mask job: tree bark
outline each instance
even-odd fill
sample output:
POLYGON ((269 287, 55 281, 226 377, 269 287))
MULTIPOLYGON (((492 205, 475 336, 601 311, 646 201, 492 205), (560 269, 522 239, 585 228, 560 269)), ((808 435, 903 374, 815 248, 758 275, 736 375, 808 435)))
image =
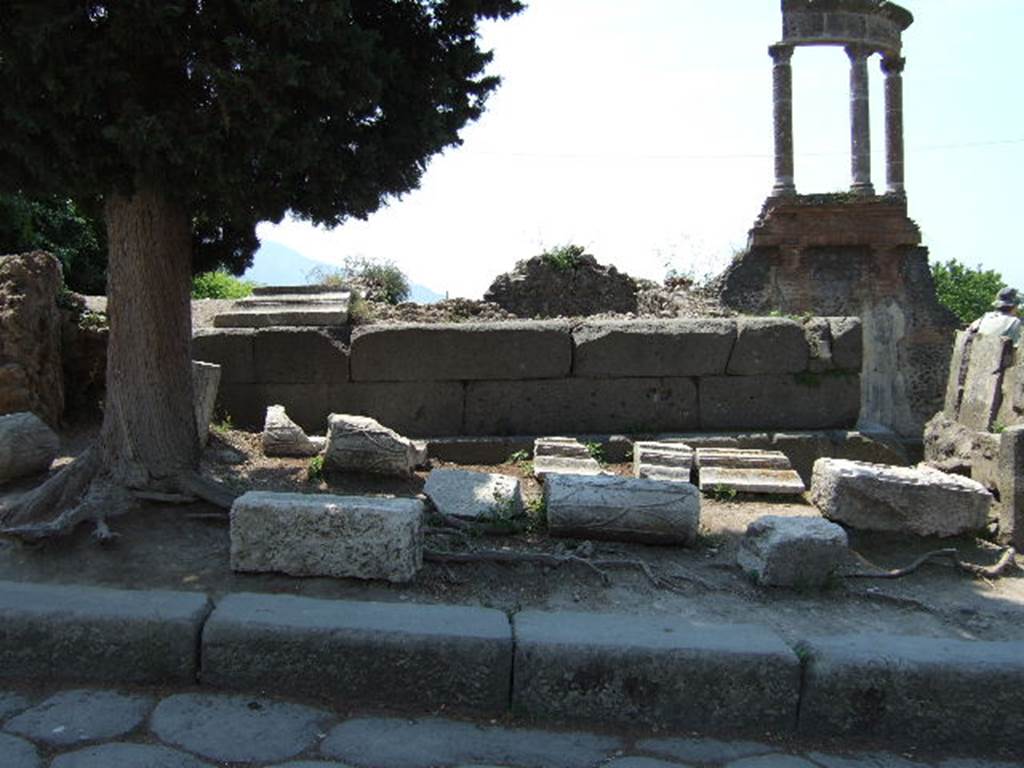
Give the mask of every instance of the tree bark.
POLYGON ((198 466, 199 446, 193 410, 190 297, 191 273, 191 240, 187 212, 163 193, 151 188, 140 188, 131 197, 115 193, 108 197, 105 210, 109 248, 108 275, 108 311, 110 330, 103 424, 100 437, 101 469, 113 482, 131 489, 157 489, 186 473, 194 472, 198 466))

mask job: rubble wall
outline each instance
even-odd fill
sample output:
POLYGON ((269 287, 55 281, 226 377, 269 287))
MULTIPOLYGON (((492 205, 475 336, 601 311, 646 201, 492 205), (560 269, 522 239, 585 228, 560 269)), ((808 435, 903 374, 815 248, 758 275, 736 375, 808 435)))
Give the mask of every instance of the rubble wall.
POLYGON ((731 430, 819 430, 852 428, 860 413, 862 350, 860 321, 855 318, 739 318, 595 321, 572 325, 565 321, 373 325, 354 328, 350 338, 313 328, 199 329, 193 339, 193 358, 222 365, 219 411, 240 427, 261 428, 267 404, 280 404, 307 432, 322 433, 330 412, 367 415, 410 437, 576 433, 632 433, 731 430))

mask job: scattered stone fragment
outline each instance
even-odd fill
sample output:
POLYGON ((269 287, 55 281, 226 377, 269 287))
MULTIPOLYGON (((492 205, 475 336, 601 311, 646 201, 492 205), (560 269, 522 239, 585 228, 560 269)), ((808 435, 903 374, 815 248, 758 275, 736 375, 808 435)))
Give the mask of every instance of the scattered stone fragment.
POLYGON ((209 428, 214 412, 221 376, 221 367, 215 364, 201 361, 192 361, 192 375, 194 395, 194 411, 200 446, 205 446, 208 442, 209 428))
POLYGON ((603 763, 622 744, 617 738, 587 733, 569 733, 490 726, 431 718, 416 720, 393 718, 357 718, 345 722, 333 729, 320 747, 326 756, 360 765, 371 765, 377 768, 428 768, 432 766, 478 763, 556 768, 586 768, 603 763))
POLYGON ((267 408, 261 440, 264 454, 268 456, 287 457, 307 457, 317 455, 326 443, 326 437, 319 446, 310 439, 302 428, 289 418, 284 407, 280 405, 272 405, 267 408))
POLYGON ((736 468, 714 467, 699 470, 699 487, 703 491, 719 488, 731 488, 738 492, 757 494, 800 495, 807 489, 798 473, 791 469, 780 470, 753 468, 736 468))
POLYGON ((950 475, 923 465, 913 468, 870 464, 838 459, 823 458, 815 462, 810 497, 825 517, 857 529, 883 531, 898 531, 922 535, 953 536, 984 528, 993 497, 980 483, 957 475, 950 475))
POLYGON ((51 764, 51 768, 214 768, 208 763, 202 762, 198 758, 167 747, 132 743, 114 743, 90 747, 58 756, 51 764))
POLYGON ((998 412, 1005 370, 1011 365, 1013 354, 1012 341, 1006 337, 977 335, 969 346, 969 359, 962 397, 957 421, 975 431, 988 432, 998 412))
POLYGON ((60 441, 57 435, 35 413, 22 412, 0 416, 0 484, 19 478, 46 471, 59 452, 60 441))
POLYGON ((423 504, 419 499, 378 497, 341 496, 250 491, 235 501, 230 512, 231 568, 243 572, 280 572, 295 576, 331 576, 404 582, 412 580, 422 564, 422 524, 423 504))
POLYGON ((238 300, 232 309, 217 315, 213 318, 213 325, 218 328, 231 327, 257 328, 287 326, 318 327, 346 325, 348 321, 351 293, 347 291, 323 291, 315 293, 301 293, 295 292, 257 295, 238 300))
POLYGON ((205 694, 178 694, 164 699, 156 708, 151 719, 151 729, 161 740, 211 760, 226 762, 264 762, 289 759, 305 751, 315 743, 322 723, 328 719, 328 713, 313 708, 267 699, 205 694))
POLYGON ((683 482, 690 482, 695 451, 689 446, 681 443, 640 441, 633 445, 634 476, 638 478, 683 482))
POLYGON ((699 470, 710 467, 773 469, 791 469, 790 461, 783 452, 772 450, 745 449, 733 448, 701 447, 696 449, 695 463, 699 470))
POLYGON ((36 749, 32 744, 19 738, 0 733, 0 754, 3 758, 3 768, 42 768, 42 763, 36 749))
POLYGON ((153 704, 150 698, 100 690, 74 690, 58 693, 10 720, 4 727, 5 731, 27 737, 37 742, 55 746, 64 746, 118 737, 129 732, 142 723, 153 704))
POLYGON ((534 440, 534 475, 542 480, 548 475, 566 474, 571 475, 600 475, 603 471, 598 461, 591 456, 586 446, 574 438, 556 437, 547 437, 534 440))
POLYGON ((606 476, 595 477, 551 474, 545 479, 544 496, 551 535, 577 538, 602 539, 668 544, 689 544, 696 538, 700 517, 700 495, 696 487, 686 483, 606 476))
POLYGON ((819 518, 804 517, 766 516, 756 520, 749 525, 740 546, 737 558, 739 566, 763 585, 786 587, 822 587, 842 563, 847 554, 848 540, 843 527, 819 518))
POLYGON ((424 448, 381 424, 372 418, 364 416, 332 414, 328 417, 328 444, 325 456, 325 469, 330 470, 360 472, 408 477, 414 468, 425 461, 424 448))
POLYGON ((441 514, 472 520, 507 519, 520 515, 524 510, 520 482, 517 478, 511 476, 452 469, 434 469, 428 476, 423 490, 441 514))

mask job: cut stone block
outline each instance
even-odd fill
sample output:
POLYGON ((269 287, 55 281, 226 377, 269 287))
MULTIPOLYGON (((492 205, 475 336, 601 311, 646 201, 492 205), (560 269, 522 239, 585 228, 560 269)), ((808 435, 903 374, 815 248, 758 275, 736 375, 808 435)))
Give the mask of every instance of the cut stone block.
POLYGON ((953 536, 984 528, 993 497, 979 482, 959 476, 947 474, 923 465, 913 468, 877 465, 838 459, 823 458, 815 462, 810 497, 825 517, 851 527, 865 530, 906 532, 921 535, 953 536))
POLYGON ((218 328, 233 327, 259 328, 281 326, 309 326, 320 327, 345 325, 348 321, 351 293, 343 292, 306 295, 292 295, 254 296, 235 302, 235 308, 219 314, 213 318, 213 325, 218 328))
POLYGON ((732 448, 705 447, 696 449, 695 463, 698 469, 712 467, 772 469, 781 470, 792 468, 788 458, 782 451, 732 448))
POLYGON ((996 642, 927 637, 866 634, 806 639, 802 644, 806 660, 798 732, 819 737, 855 737, 895 746, 927 745, 932 749, 988 749, 997 744, 1020 755, 1024 749, 1024 730, 1015 726, 1024 707, 1024 642, 996 642))
POLYGON ((601 475, 603 471, 598 461, 592 458, 585 445, 573 438, 555 437, 535 439, 533 467, 535 476, 543 481, 548 475, 601 475))
POLYGON ((835 571, 842 565, 847 554, 848 542, 847 534, 841 526, 819 518, 806 517, 764 516, 749 525, 740 546, 737 558, 738 565, 763 585, 787 587, 823 587, 835 571))
POLYGON ((349 471, 402 476, 409 476, 415 467, 422 462, 423 448, 369 417, 340 414, 331 414, 328 419, 328 445, 325 456, 325 470, 349 471))
POLYGON ((573 376, 585 378, 662 377, 686 377, 725 373, 727 363, 736 338, 736 322, 731 319, 676 319, 653 322, 640 320, 587 322, 573 332, 574 345, 573 376))
POLYGON ((728 363, 727 372, 733 375, 756 375, 798 373, 808 370, 809 348, 802 325, 796 321, 784 318, 744 317, 737 321, 737 338, 728 363))
POLYGON ((263 451, 266 456, 293 457, 307 457, 317 455, 326 444, 326 438, 321 438, 316 445, 298 425, 289 418, 283 405, 272 405, 267 408, 263 432, 261 438, 263 451))
POLYGON ((58 454, 60 447, 59 437, 36 414, 25 412, 0 415, 0 484, 19 478, 46 471, 58 454))
POLYGON ((785 430, 815 430, 853 427, 859 416, 861 404, 861 384, 859 374, 843 371, 832 371, 823 373, 752 375, 702 378, 699 392, 701 428, 705 430, 758 429, 785 430))
POLYGON ((856 317, 828 317, 831 335, 831 351, 833 364, 837 369, 855 372, 860 372, 863 367, 863 331, 861 318, 856 317))
POLYGON ((515 657, 512 709, 535 719, 611 723, 621 725, 647 725, 706 733, 713 730, 790 732, 795 724, 800 683, 800 663, 791 649, 770 628, 750 625, 706 625, 691 623, 677 617, 526 611, 514 615, 515 657))
POLYGON ((329 387, 328 394, 329 412, 369 416, 408 437, 430 437, 461 434, 464 405, 464 385, 460 382, 422 382, 373 382, 369 383, 345 382, 329 387))
POLYGON ((963 386, 966 379, 966 365, 969 361, 969 350, 975 334, 961 330, 956 332, 950 364, 943 411, 951 420, 957 420, 963 396, 963 386))
POLYGON ((970 356, 960 409, 957 420, 966 427, 977 431, 986 432, 990 429, 999 410, 1002 390, 1003 374, 1012 358, 1012 342, 1005 337, 977 335, 969 346, 970 356))
POLYGON ((561 321, 521 321, 494 323, 395 324, 359 327, 353 333, 351 351, 351 375, 353 381, 439 381, 543 379, 569 376, 572 359, 572 341, 569 324, 561 321))
POLYGON ((347 709, 354 706, 393 707, 399 702, 419 711, 436 712, 442 708, 488 717, 505 715, 508 706, 512 663, 512 632, 506 615, 498 610, 467 606, 325 600, 287 595, 232 594, 219 601, 204 630, 202 649, 202 685, 243 691, 262 690, 272 679, 275 693, 324 700, 347 709))
POLYGON ((700 522, 700 494, 696 487, 686 483, 606 476, 593 477, 551 474, 544 481, 544 496, 550 533, 555 536, 668 544, 688 544, 694 542, 700 522))
POLYGON ((349 363, 348 352, 340 340, 334 338, 326 328, 270 328, 257 331, 254 342, 255 367, 257 380, 263 383, 281 383, 285 384, 346 382, 349 377, 349 363))
POLYGON ((683 482, 690 482, 694 456, 694 450, 689 446, 682 443, 637 441, 633 448, 634 477, 656 480, 683 482))
POLYGON ((699 470, 699 488, 704 491, 721 487, 733 489, 738 492, 756 494, 799 495, 807 489, 798 472, 791 469, 772 469, 717 467, 704 467, 699 470))
POLYGON ((200 328, 193 331, 192 346, 192 358, 217 364, 222 367, 221 384, 245 384, 257 381, 255 365, 255 332, 251 329, 226 329, 200 328))
POLYGON ((250 491, 235 501, 230 512, 231 568, 243 572, 279 572, 295 576, 331 576, 406 582, 412 580, 422 565, 422 526, 423 504, 419 499, 320 495, 250 491))
POLYGON ((194 395, 194 411, 200 446, 206 446, 209 436, 209 426, 213 417, 221 378, 221 367, 216 364, 193 360, 192 365, 192 372, 194 395))
POLYGON ((435 469, 428 475, 424 488, 424 492, 441 514, 472 520, 503 520, 520 515, 524 510, 520 483, 517 478, 505 475, 449 469, 435 469))

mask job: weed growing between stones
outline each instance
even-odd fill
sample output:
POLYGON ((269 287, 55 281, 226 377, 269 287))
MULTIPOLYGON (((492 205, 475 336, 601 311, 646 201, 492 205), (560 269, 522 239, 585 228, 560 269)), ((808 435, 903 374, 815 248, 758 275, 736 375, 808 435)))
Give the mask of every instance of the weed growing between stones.
POLYGON ((597 442, 589 442, 584 445, 589 456, 603 466, 607 464, 603 446, 597 442))
POLYGON ((579 265, 581 257, 585 254, 585 249, 581 246, 569 244, 557 246, 542 252, 541 257, 546 264, 558 271, 570 271, 579 265))
POLYGON ((307 468, 307 482, 319 482, 323 480, 324 460, 324 455, 317 455, 311 459, 307 468))
POLYGON ((737 495, 737 491, 734 487, 722 484, 717 484, 711 488, 704 491, 705 495, 710 497, 717 501, 724 502, 736 500, 737 495))
POLYGON ((513 465, 525 475, 533 475, 533 465, 531 453, 526 450, 518 450, 509 455, 505 463, 513 465))

